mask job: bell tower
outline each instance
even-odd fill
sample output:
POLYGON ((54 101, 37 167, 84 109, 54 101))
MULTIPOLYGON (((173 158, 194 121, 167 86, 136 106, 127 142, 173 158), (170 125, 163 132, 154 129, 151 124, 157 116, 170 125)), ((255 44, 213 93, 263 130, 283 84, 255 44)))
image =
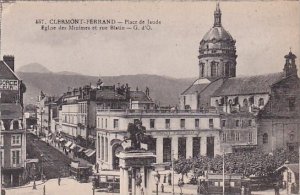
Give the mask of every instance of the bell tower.
POLYGON ((294 55, 291 51, 286 55, 284 56, 286 61, 284 67, 283 72, 284 70, 284 76, 287 77, 292 75, 296 75, 297 77, 297 67, 295 61, 296 57, 297 59, 296 55, 294 55))

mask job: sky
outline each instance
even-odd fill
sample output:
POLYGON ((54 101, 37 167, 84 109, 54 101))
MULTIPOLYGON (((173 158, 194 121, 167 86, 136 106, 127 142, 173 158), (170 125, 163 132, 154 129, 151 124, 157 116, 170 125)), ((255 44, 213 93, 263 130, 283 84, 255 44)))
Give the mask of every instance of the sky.
MULTIPOLYGON (((2 36, 1 55, 10 54, 15 56, 16 69, 30 63, 39 63, 54 72, 63 71, 70 71, 88 75, 101 76, 127 75, 138 74, 153 74, 179 78, 198 77, 198 52, 199 44, 203 36, 213 26, 213 14, 217 2, 210 1, 198 2, 199 1, 177 2, 165 1, 145 2, 137 1, 133 2, 123 1, 116 2, 84 1, 82 2, 18 2, 4 5, 2 27, 2 36), (112 19, 122 22, 126 20, 160 20, 161 24, 152 26, 152 30, 99 31, 42 31, 40 25, 36 24, 36 19, 44 19, 49 25, 50 19, 72 19, 70 18, 89 19, 112 19)), ((237 57, 237 75, 249 75, 262 74, 282 71, 284 63, 284 57, 291 49, 294 54, 298 56, 297 62, 299 71, 300 45, 300 5, 298 1, 243 1, 239 2, 221 1, 220 6, 222 13, 222 25, 232 36, 236 41, 237 57)))

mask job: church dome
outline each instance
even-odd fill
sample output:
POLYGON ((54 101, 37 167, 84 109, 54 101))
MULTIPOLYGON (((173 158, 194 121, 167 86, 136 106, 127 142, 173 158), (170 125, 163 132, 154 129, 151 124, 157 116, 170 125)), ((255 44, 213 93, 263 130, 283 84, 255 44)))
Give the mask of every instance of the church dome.
POLYGON ((236 71, 236 59, 237 57, 236 52, 235 41, 228 31, 226 31, 222 25, 221 20, 221 15, 222 15, 218 2, 214 14, 214 24, 212 28, 205 34, 200 43, 199 52, 199 78, 206 78, 210 80, 214 80, 218 78, 224 78, 235 77, 236 71))
POLYGON ((204 36, 201 42, 214 41, 214 40, 217 41, 234 41, 234 40, 230 34, 221 26, 222 27, 214 27, 209 30, 204 36))

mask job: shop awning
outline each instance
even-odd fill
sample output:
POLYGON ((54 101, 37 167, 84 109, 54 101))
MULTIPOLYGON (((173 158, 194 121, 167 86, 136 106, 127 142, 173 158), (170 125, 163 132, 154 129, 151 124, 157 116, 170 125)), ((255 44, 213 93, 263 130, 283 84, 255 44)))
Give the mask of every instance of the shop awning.
POLYGON ((84 151, 85 155, 86 155, 92 151, 92 149, 87 149, 84 151))
POLYGON ((85 150, 85 148, 80 146, 76 146, 78 147, 78 152, 81 152, 85 150))
POLYGON ((39 161, 39 159, 26 159, 25 162, 28 163, 38 163, 39 161))
POLYGON ((85 155, 88 157, 90 157, 95 154, 95 150, 93 150, 85 155))
POLYGON ((76 144, 73 143, 70 147, 71 151, 72 150, 76 148, 76 144))
POLYGON ((65 145, 65 147, 70 147, 72 144, 71 140, 70 142, 69 140, 65 145))

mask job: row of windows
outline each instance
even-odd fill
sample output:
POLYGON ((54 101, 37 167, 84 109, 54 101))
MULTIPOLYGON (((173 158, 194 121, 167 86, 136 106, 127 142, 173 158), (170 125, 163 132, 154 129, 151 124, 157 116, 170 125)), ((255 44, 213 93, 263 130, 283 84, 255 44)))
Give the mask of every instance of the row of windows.
MULTIPOLYGON (((171 125, 171 120, 169 119, 165 119, 165 129, 170 129, 171 125)), ((114 119, 113 122, 113 127, 114 129, 118 129, 119 127, 119 119, 114 119)), ((186 120, 184 119, 180 119, 180 128, 183 129, 186 127, 186 120)), ((154 129, 155 128, 155 124, 156 120, 154 119, 150 119, 150 129, 154 129)), ((195 119, 194 124, 195 128, 199 128, 201 126, 199 126, 200 124, 199 119, 195 119)), ((209 119, 209 128, 213 128, 214 127, 214 123, 213 119, 209 119)), ((103 118, 101 118, 101 128, 104 128, 103 122, 103 118)), ((100 122, 98 117, 97 122, 97 127, 100 127, 100 122)), ((107 128, 107 119, 105 119, 105 128, 107 128)), ((138 119, 134 119, 134 123, 135 123, 140 120, 138 119)))
MULTIPOLYGON (((294 142, 295 140, 295 133, 296 132, 292 131, 288 133, 288 137, 290 142, 294 142)), ((269 142, 268 135, 267 133, 264 133, 262 138, 263 144, 267 144, 269 142)))
MULTIPOLYGON (((211 75, 211 77, 216 77, 218 73, 218 65, 219 63, 214 61, 210 63, 211 75)), ((230 74, 233 70, 231 69, 233 69, 230 62, 227 62, 225 65, 225 76, 230 76, 230 74)), ((204 63, 200 63, 200 76, 203 77, 204 77, 205 71, 205 65, 204 63)))
MULTIPOLYGON (((16 135, 12 135, 11 138, 11 145, 14 146, 20 146, 21 144, 21 135, 19 134, 14 134, 16 135)), ((4 144, 4 139, 3 135, 0 135, 0 146, 3 146, 4 144)))
POLYGON ((229 132, 224 132, 222 138, 223 142, 226 143, 228 141, 246 141, 252 143, 253 141, 253 134, 252 132, 248 132, 248 136, 243 139, 248 139, 246 140, 241 140, 241 136, 240 132, 233 132, 227 133, 229 132))
POLYGON ((87 116, 83 116, 83 117, 75 115, 67 115, 65 114, 63 118, 63 122, 73 124, 77 124, 77 122, 79 122, 85 124, 87 123, 87 116))
MULTIPOLYGON (((254 103, 254 96, 252 96, 248 99, 249 98, 245 98, 243 101, 243 105, 241 106, 245 107, 247 107, 250 105, 248 104, 253 105, 254 103)), ((239 97, 235 97, 234 99, 229 99, 228 103, 230 106, 233 105, 239 105, 239 97)), ((215 100, 215 102, 217 106, 222 105, 224 105, 224 98, 222 98, 219 103, 219 100, 215 100)), ((263 98, 259 98, 258 103, 259 108, 260 106, 264 106, 265 105, 264 100, 263 98)))
POLYGON ((79 103, 79 112, 82 113, 87 113, 87 104, 85 103, 79 103))
MULTIPOLYGON (((252 119, 246 120, 242 120, 236 119, 234 125, 235 123, 235 127, 249 127, 253 126, 253 121, 252 119)), ((228 126, 227 124, 227 120, 223 119, 222 121, 221 119, 221 126, 224 127, 228 126)))

